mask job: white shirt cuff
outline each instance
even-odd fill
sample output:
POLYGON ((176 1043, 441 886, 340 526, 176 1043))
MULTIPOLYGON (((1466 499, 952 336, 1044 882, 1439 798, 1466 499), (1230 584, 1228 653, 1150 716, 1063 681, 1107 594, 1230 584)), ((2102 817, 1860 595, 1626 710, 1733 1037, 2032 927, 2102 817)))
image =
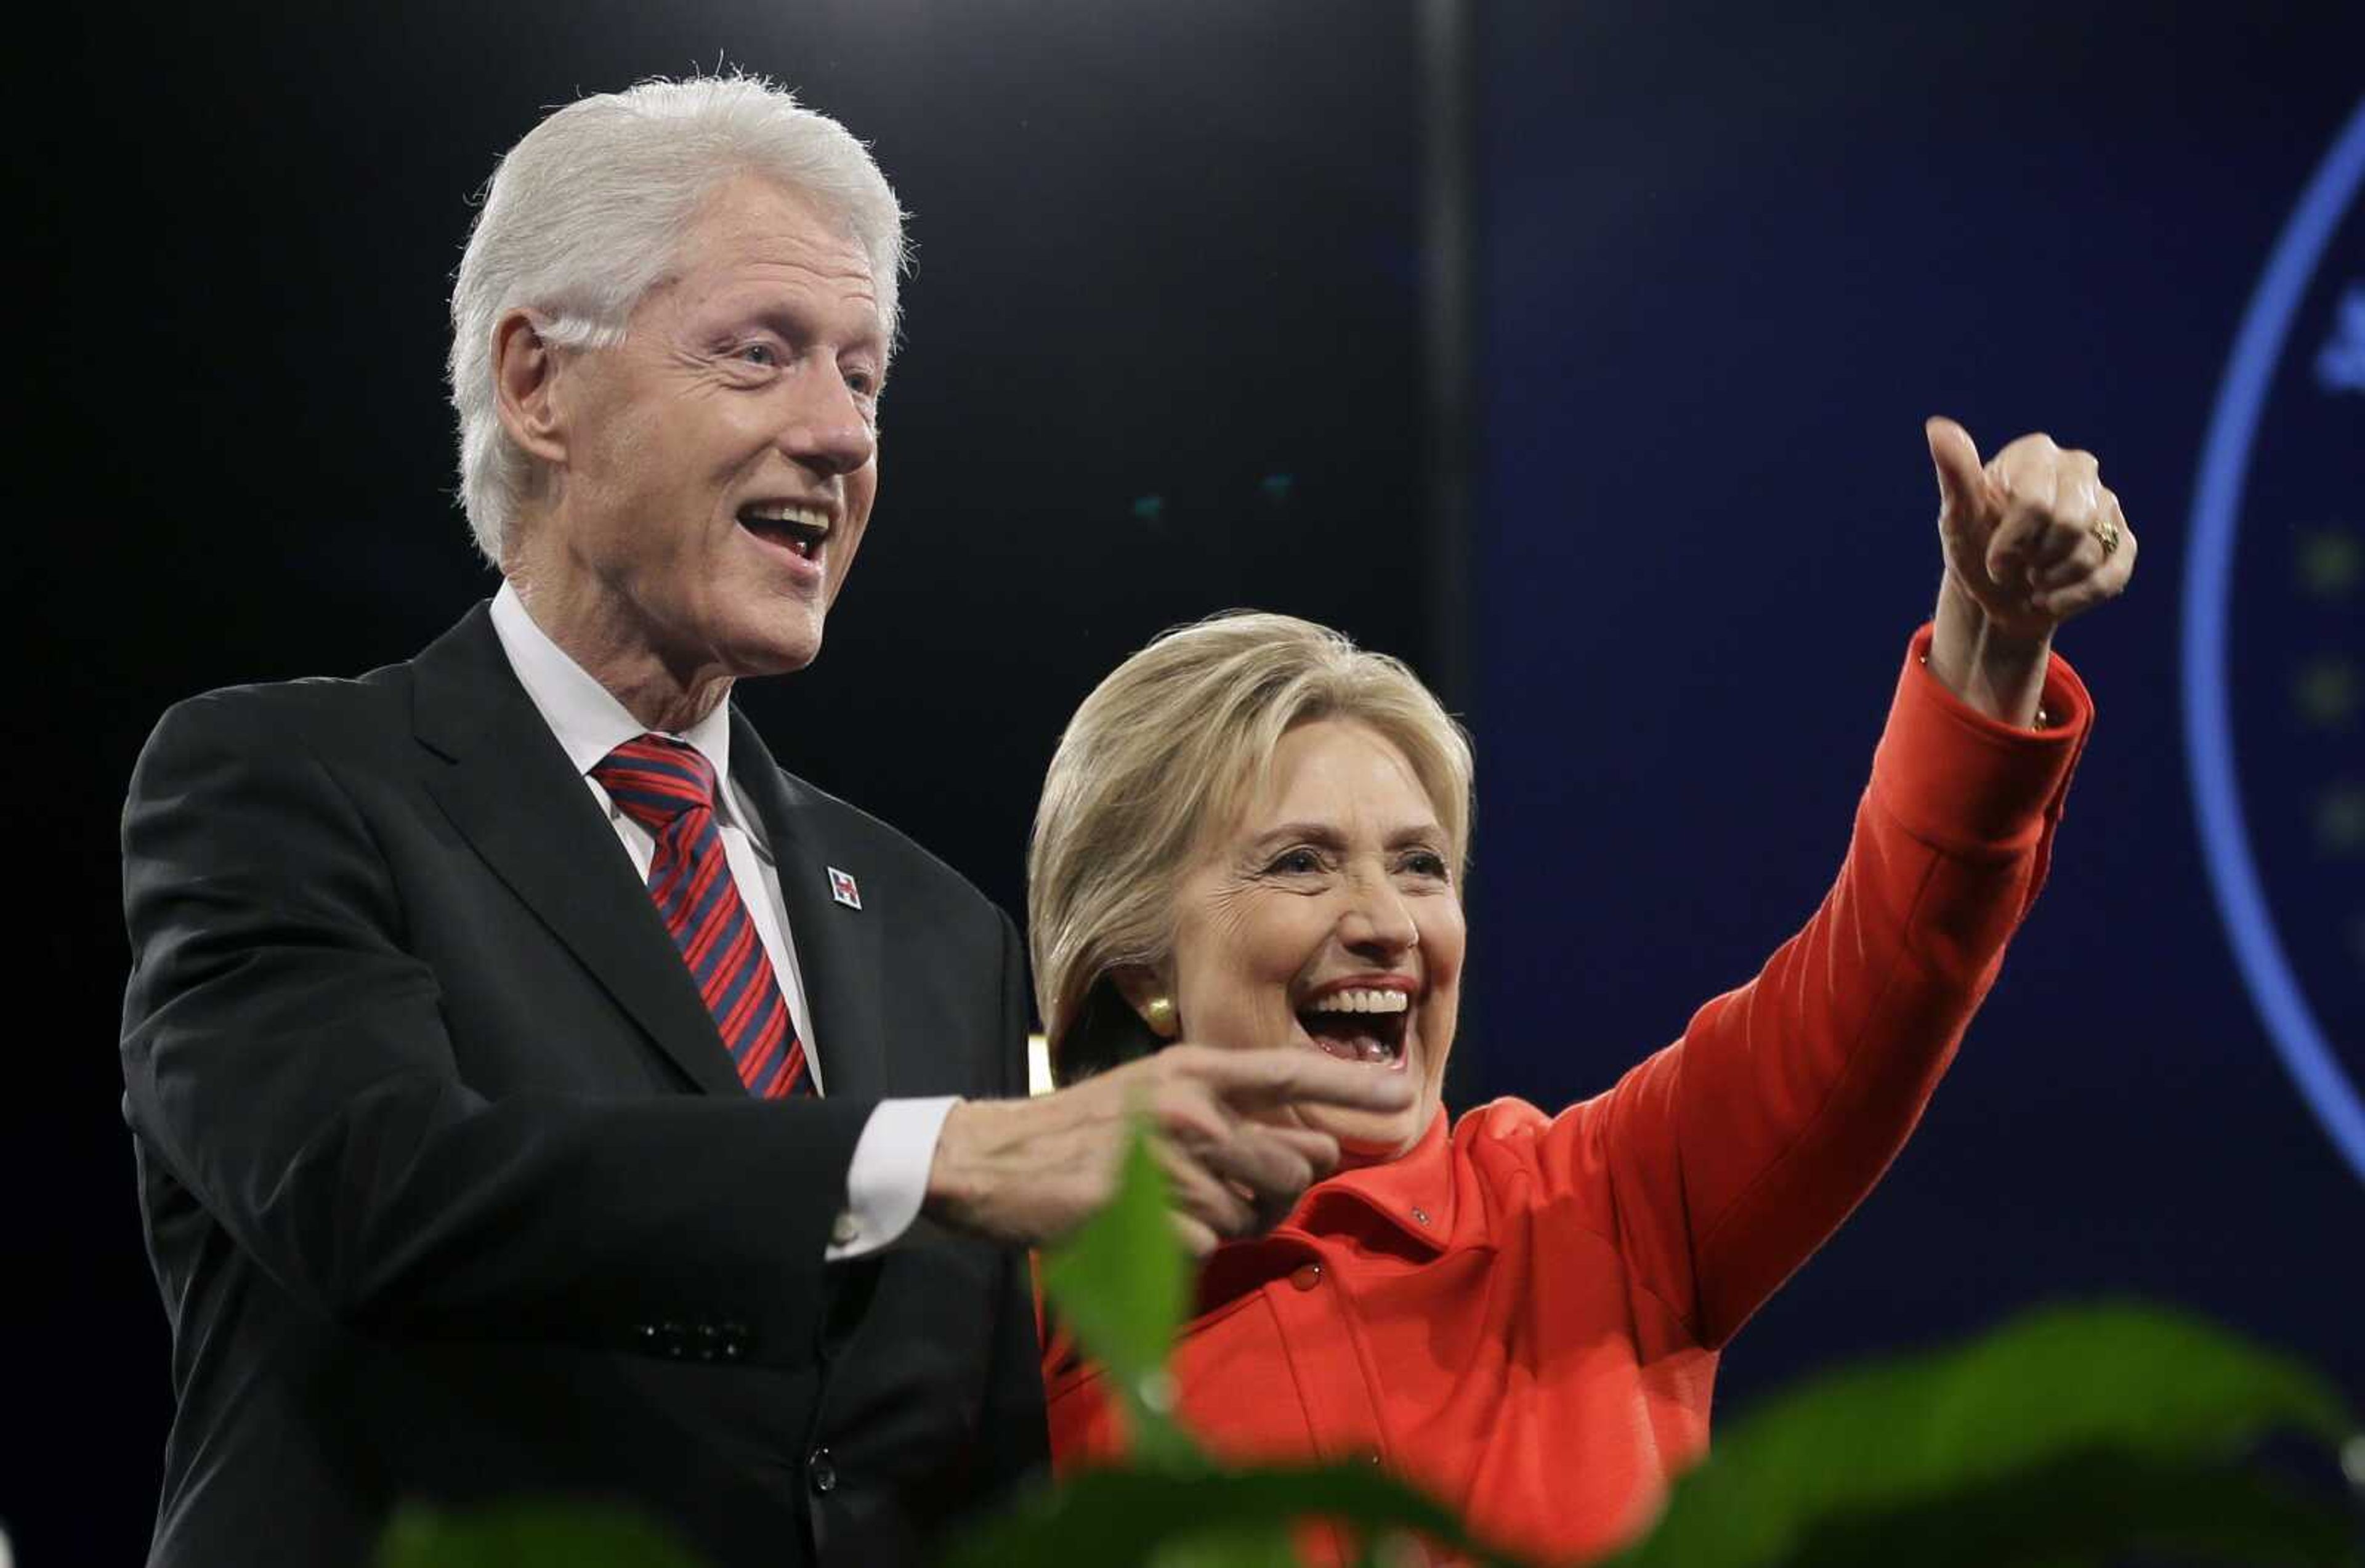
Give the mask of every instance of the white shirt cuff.
POLYGON ((959 1096, 888 1099, 877 1104, 858 1138, 847 1172, 847 1209, 836 1216, 824 1259, 832 1262, 861 1257, 893 1243, 909 1228, 920 1211, 943 1122, 959 1096))

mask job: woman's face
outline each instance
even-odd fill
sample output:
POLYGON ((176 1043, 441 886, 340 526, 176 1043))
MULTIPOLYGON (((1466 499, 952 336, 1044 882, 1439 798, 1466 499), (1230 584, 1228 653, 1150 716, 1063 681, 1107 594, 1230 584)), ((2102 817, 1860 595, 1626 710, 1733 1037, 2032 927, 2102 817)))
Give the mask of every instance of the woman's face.
POLYGON ((1333 1134, 1352 1156, 1390 1159, 1415 1144, 1436 1112, 1455 1025, 1465 931, 1450 842, 1413 768, 1395 745, 1361 722, 1320 720, 1292 730, 1279 745, 1268 781, 1235 824, 1212 835, 1182 879, 1170 983, 1183 1040, 1243 1049, 1284 1043, 1368 1064, 1371 1071, 1409 1073, 1419 1092, 1411 1109, 1393 1114, 1309 1108, 1294 1114, 1305 1124, 1333 1134))

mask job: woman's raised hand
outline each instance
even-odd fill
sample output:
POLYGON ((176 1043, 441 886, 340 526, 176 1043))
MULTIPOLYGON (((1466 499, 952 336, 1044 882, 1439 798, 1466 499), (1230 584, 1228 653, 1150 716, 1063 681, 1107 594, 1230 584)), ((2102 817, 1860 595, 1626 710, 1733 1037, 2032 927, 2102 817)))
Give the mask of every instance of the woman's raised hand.
POLYGON ((2063 449, 2046 434, 2022 435, 1983 465, 1968 431, 1952 420, 1933 416, 1924 427, 1941 493, 1939 529, 1948 575, 1999 632, 2023 638, 2044 637, 2063 622, 2124 591, 2134 568, 2138 547, 2115 495, 2101 482, 2098 461, 2090 452, 2063 449))
POLYGON ((2036 722, 2054 632, 2063 622, 2124 590, 2135 563, 2137 544, 2115 495, 2101 482, 2098 461, 2089 452, 2063 449, 2046 434, 2025 434, 1982 465, 1969 433, 1950 419, 1933 417, 1924 428, 1941 496, 1938 526, 1945 566, 1927 661, 1932 673, 1960 699, 1989 716, 2019 726, 2036 722))

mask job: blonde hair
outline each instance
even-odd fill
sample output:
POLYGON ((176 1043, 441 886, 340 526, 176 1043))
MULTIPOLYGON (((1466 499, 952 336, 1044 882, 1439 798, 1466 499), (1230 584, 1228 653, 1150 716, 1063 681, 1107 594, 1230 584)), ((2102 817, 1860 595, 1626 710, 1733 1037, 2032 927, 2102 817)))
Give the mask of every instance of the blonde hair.
POLYGON ((1049 767, 1029 846, 1027 914, 1037 1003, 1048 1037, 1055 1077, 1064 1083, 1114 1062, 1078 1040, 1079 1026, 1097 986, 1118 969, 1160 966, 1171 951, 1175 888, 1203 837, 1228 823, 1264 778, 1281 738, 1298 725, 1328 718, 1366 723, 1401 750, 1436 810, 1458 878, 1468 862, 1473 755, 1467 735, 1408 667, 1395 658, 1360 649, 1342 633, 1280 614, 1235 611, 1168 632, 1123 662, 1083 701, 1067 727, 1049 767))

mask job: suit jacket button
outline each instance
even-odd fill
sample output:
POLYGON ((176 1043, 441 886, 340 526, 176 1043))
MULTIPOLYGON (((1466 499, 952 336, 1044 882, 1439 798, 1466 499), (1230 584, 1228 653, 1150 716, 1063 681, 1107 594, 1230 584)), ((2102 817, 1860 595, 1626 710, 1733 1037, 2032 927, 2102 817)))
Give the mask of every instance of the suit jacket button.
POLYGON ((1303 1264, 1290 1274, 1291 1282, 1301 1292, 1309 1292, 1315 1289, 1322 1278, 1323 1267, 1318 1261, 1303 1264))
POLYGON ((810 1486, 816 1494, 826 1495, 834 1491, 837 1484, 837 1474, 830 1450, 826 1447, 816 1449, 809 1457, 807 1469, 810 1486))

